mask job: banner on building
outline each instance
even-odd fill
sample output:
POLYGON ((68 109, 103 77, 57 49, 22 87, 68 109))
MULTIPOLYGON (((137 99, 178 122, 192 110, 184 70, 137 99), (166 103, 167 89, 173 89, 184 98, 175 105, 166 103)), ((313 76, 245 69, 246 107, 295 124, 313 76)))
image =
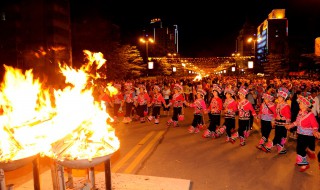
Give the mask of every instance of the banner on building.
POLYGON ((289 72, 289 76, 304 76, 306 73, 306 71, 301 71, 297 72, 289 72))
POLYGON ((316 56, 320 56, 320 37, 317 37, 315 40, 315 54, 316 56))

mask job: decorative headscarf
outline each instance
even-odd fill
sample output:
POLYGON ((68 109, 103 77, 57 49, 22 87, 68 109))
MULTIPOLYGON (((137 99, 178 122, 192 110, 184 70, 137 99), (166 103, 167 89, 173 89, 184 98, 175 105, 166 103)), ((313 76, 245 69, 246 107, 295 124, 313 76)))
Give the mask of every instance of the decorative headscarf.
POLYGON ((205 90, 201 89, 198 89, 197 92, 197 94, 200 94, 203 98, 206 94, 205 90))
POLYGON ((221 93, 221 89, 217 84, 213 84, 212 91, 217 91, 219 95, 221 93))
POLYGON ((307 107, 309 108, 312 107, 312 106, 315 102, 311 95, 309 94, 311 93, 306 92, 308 93, 303 93, 300 95, 298 95, 297 103, 298 101, 298 103, 302 103, 307 107))
POLYGON ((283 87, 280 87, 278 90, 277 96, 280 96, 284 98, 285 100, 287 98, 290 93, 287 88, 283 87))

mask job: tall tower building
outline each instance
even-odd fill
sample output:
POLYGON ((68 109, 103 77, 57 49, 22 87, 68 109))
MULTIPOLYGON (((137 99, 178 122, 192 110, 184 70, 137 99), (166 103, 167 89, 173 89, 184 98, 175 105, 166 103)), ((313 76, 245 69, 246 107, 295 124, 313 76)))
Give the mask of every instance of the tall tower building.
POLYGON ((241 56, 253 56, 255 48, 254 47, 255 44, 251 43, 248 43, 248 39, 251 38, 255 38, 256 32, 256 30, 254 26, 247 21, 249 20, 247 20, 241 29, 237 38, 236 44, 236 48, 235 52, 240 53, 241 56))
POLYGON ((178 54, 178 44, 179 46, 178 37, 178 25, 168 26, 163 26, 163 24, 160 18, 155 18, 150 21, 150 23, 145 32, 145 36, 152 37, 155 42, 154 44, 149 46, 149 55, 152 56, 157 57, 161 57, 165 56, 169 53, 174 54, 172 53, 178 54))
POLYGON ((269 14, 267 19, 266 19, 258 26, 257 31, 257 60, 259 64, 262 64, 268 61, 267 59, 267 55, 274 54, 285 54, 286 47, 288 35, 288 21, 286 17, 285 16, 285 9, 273 9, 269 14))

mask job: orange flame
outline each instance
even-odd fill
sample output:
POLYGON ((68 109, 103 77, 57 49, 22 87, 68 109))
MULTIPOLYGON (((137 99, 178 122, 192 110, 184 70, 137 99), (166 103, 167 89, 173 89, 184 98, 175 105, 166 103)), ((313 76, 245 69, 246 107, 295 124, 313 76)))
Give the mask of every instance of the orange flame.
POLYGON ((113 86, 111 85, 113 84, 108 83, 107 89, 108 89, 110 96, 114 96, 114 95, 118 94, 118 89, 113 86))
POLYGON ((194 81, 200 81, 202 79, 202 75, 198 74, 193 80, 194 81))
POLYGON ((60 66, 61 71, 66 78, 66 84, 72 84, 62 89, 55 89, 51 95, 49 89, 44 89, 39 81, 33 78, 32 70, 28 70, 24 75, 21 70, 5 66, 6 72, 4 82, 1 86, 0 104, 3 110, 3 115, 0 116, 0 162, 13 160, 34 155, 40 153, 58 159, 90 159, 94 157, 101 156, 115 152, 120 146, 119 139, 115 136, 114 129, 105 122, 110 116, 107 114, 105 104, 94 100, 92 88, 86 89, 89 78, 89 72, 91 67, 95 64, 99 69, 105 62, 101 53, 96 54, 87 51, 89 62, 78 70, 73 69, 67 66, 60 66), (59 140, 68 145, 68 149, 59 149, 59 140), (50 96, 54 96, 54 103, 50 101, 50 96))

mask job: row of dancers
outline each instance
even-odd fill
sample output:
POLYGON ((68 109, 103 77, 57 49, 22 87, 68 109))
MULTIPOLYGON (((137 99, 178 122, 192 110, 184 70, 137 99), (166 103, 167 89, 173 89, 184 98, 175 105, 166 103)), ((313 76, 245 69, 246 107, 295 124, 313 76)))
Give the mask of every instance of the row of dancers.
MULTIPOLYGON (((276 149, 278 154, 286 154, 287 151, 285 147, 287 140, 287 131, 294 127, 297 127, 296 165, 300 166, 300 171, 303 172, 309 168, 308 159, 316 159, 315 146, 315 139, 320 138, 319 125, 314 115, 310 110, 314 102, 309 93, 303 93, 298 96, 298 100, 300 110, 295 121, 291 121, 291 113, 290 106, 286 100, 291 92, 285 87, 279 87, 275 96, 269 91, 264 92, 262 97, 263 101, 257 114, 251 102, 247 100, 248 89, 246 87, 234 88, 230 85, 223 89, 217 84, 213 84, 211 89, 213 95, 208 106, 203 99, 207 92, 199 87, 196 92, 196 99, 192 102, 186 102, 183 92, 183 87, 179 84, 174 84, 173 93, 169 101, 167 101, 163 98, 160 87, 154 84, 152 97, 151 99, 144 85, 138 85, 139 90, 139 94, 134 94, 131 83, 126 83, 123 97, 118 97, 120 103, 115 110, 117 110, 125 104, 126 111, 124 117, 124 123, 132 122, 130 115, 133 107, 135 107, 137 114, 140 118, 140 122, 145 122, 146 118, 150 121, 154 121, 155 125, 159 123, 161 107, 167 108, 172 107, 173 111, 172 116, 167 122, 167 127, 178 127, 180 122, 183 118, 183 106, 194 108, 192 124, 188 127, 188 133, 198 133, 203 130, 202 138, 217 138, 226 135, 226 142, 234 143, 239 139, 240 146, 245 146, 252 127, 252 120, 255 119, 260 125, 261 138, 257 144, 257 148, 266 152, 271 152, 272 149, 276 149), (204 126, 203 117, 204 114, 208 114, 210 122, 207 127, 204 126), (269 139, 272 128, 275 128, 275 134, 272 140, 269 139), (221 116, 224 116, 224 123, 220 125, 221 116), (236 117, 238 114, 238 127, 236 130, 236 117), (148 107, 153 109, 148 117, 148 107), (222 93, 225 98, 221 98, 222 93)), ((320 164, 320 150, 317 157, 320 164)))

